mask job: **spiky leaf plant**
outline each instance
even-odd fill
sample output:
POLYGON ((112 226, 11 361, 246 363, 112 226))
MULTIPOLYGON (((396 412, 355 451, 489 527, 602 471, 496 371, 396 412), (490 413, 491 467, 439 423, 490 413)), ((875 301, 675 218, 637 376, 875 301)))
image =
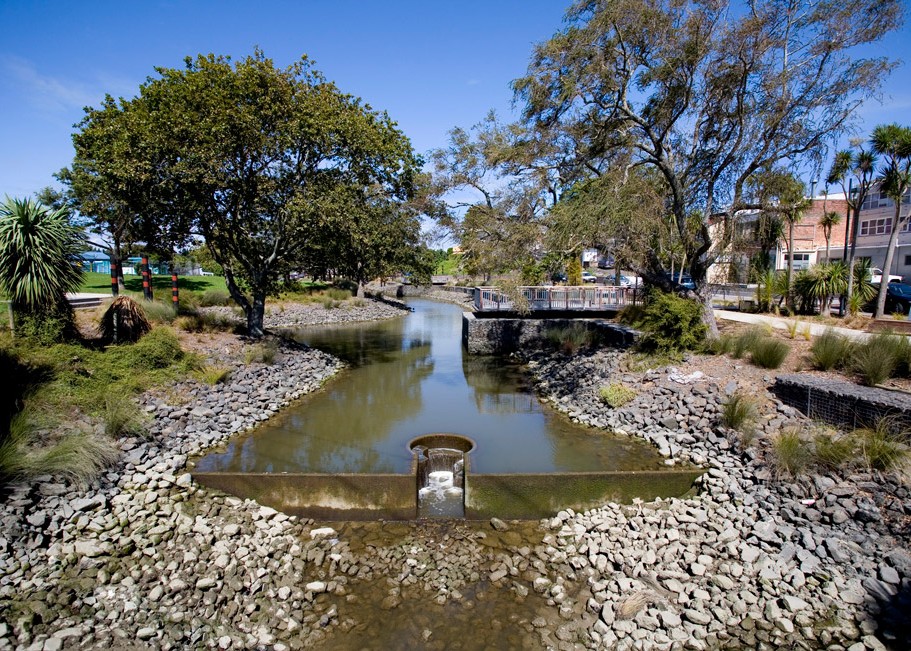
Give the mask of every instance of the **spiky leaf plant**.
POLYGON ((51 209, 32 199, 7 198, 0 205, 0 290, 8 296, 17 311, 29 314, 38 314, 56 310, 66 293, 78 290, 83 274, 78 258, 86 243, 81 231, 70 223, 66 209, 51 209))

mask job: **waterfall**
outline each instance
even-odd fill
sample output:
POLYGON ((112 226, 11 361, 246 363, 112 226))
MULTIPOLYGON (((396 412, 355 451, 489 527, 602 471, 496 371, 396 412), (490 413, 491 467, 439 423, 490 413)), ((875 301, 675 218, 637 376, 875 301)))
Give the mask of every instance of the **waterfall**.
POLYGON ((418 446, 413 449, 418 463, 418 517, 464 517, 464 455, 463 451, 447 448, 426 448, 418 446))

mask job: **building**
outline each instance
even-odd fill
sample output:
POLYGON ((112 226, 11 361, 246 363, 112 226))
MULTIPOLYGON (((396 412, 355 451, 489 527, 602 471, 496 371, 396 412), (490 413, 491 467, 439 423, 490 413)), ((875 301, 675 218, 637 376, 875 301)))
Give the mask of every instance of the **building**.
POLYGON ((108 255, 99 251, 87 251, 80 254, 80 259, 83 271, 87 272, 104 273, 109 274, 111 269, 110 264, 110 259, 108 255))
MULTIPOLYGON (((853 218, 849 226, 847 216, 847 203, 842 193, 815 197, 810 207, 794 227, 794 268, 799 271, 826 260, 826 242, 824 230, 820 223, 825 212, 835 212, 841 216, 840 222, 832 230, 829 242, 829 260, 845 260, 847 228, 854 229, 853 218)), ((874 268, 883 268, 894 219, 894 203, 875 185, 862 204, 855 251, 855 259, 868 258, 874 268)), ((738 244, 709 270, 710 283, 746 282, 750 258, 760 249, 755 240, 755 227, 761 215, 758 211, 739 214, 736 228, 738 244)), ((891 269, 885 273, 911 280, 911 228, 905 223, 900 234, 891 269)), ((783 235, 772 253, 771 266, 779 270, 787 269, 789 248, 788 226, 784 223, 783 235)), ((901 216, 906 219, 911 209, 911 191, 904 196, 901 216)))

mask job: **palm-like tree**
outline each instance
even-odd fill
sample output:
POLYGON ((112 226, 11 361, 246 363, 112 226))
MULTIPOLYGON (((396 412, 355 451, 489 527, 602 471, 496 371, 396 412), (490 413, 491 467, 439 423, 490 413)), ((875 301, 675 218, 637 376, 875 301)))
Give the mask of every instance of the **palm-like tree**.
POLYGON ((883 314, 887 290, 887 280, 900 232, 909 215, 901 216, 902 199, 911 185, 911 128, 899 126, 898 124, 876 126, 871 137, 872 150, 885 158, 885 166, 879 178, 880 188, 894 203, 894 216, 883 268, 883 279, 880 286, 873 318, 880 318, 883 314))
POLYGON ((839 224, 841 220, 841 215, 834 211, 825 211, 819 223, 823 230, 823 234, 826 242, 826 262, 830 262, 830 242, 833 228, 839 224))
POLYGON ((7 199, 0 206, 0 292, 6 294, 16 312, 33 316, 50 315, 60 316, 70 314, 64 293, 77 290, 81 283, 82 273, 78 258, 86 243, 81 231, 70 223, 66 209, 51 209, 32 199, 7 199))

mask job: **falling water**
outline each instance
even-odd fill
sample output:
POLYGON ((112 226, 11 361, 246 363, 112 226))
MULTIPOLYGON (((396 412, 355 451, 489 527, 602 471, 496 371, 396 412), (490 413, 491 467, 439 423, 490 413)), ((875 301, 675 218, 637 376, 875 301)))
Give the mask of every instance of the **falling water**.
POLYGON ((419 446, 413 449, 418 461, 419 488, 418 493, 418 517, 446 518, 464 517, 464 453, 458 450, 446 448, 426 448, 419 446))

